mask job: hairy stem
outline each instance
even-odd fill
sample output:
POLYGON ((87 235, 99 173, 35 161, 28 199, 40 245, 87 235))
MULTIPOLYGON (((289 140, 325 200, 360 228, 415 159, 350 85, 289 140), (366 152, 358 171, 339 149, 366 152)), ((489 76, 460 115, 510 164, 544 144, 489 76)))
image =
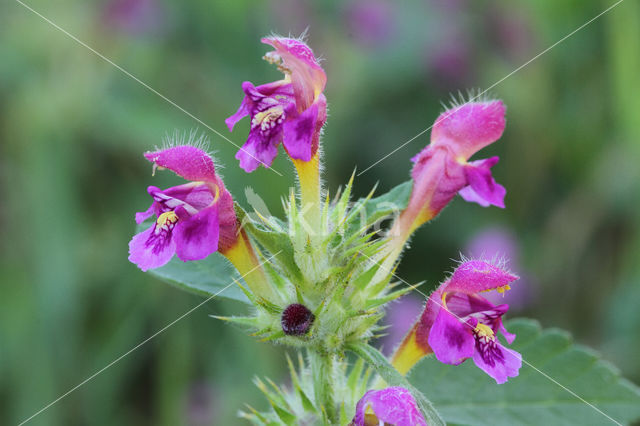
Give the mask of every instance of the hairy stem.
POLYGON ((313 373, 314 391, 316 403, 326 414, 331 424, 337 423, 337 417, 336 404, 334 398, 335 389, 334 388, 334 355, 325 352, 321 352, 313 349, 309 349, 308 354, 311 369, 313 373))

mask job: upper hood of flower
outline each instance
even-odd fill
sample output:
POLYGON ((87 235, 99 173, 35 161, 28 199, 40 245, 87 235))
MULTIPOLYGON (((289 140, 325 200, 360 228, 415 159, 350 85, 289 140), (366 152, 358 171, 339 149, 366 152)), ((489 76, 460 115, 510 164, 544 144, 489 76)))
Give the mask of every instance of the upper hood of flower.
POLYGON ((505 269, 483 260, 468 260, 459 265, 449 279, 441 287, 442 292, 460 292, 468 294, 473 294, 496 289, 503 288, 519 278, 512 274, 505 269))
POLYGON ((155 167, 159 167, 168 169, 187 180, 193 181, 216 182, 220 180, 216 177, 214 161, 206 152, 199 148, 191 145, 181 145, 156 151, 144 153, 145 158, 153 163, 155 167))
POLYGON ((281 70, 290 76, 294 91, 298 113, 306 110, 324 90, 327 79, 325 72, 319 64, 310 47, 303 42, 297 39, 272 36, 260 39, 264 43, 273 46, 275 50, 266 54, 265 58, 271 62, 276 63, 281 62, 281 70))
POLYGON ((445 146, 454 153, 456 159, 466 161, 476 152, 499 139, 504 131, 506 123, 505 118, 505 107, 501 100, 493 100, 481 102, 468 102, 450 109, 442 113, 435 122, 431 134, 431 144, 434 148, 440 146, 445 146))

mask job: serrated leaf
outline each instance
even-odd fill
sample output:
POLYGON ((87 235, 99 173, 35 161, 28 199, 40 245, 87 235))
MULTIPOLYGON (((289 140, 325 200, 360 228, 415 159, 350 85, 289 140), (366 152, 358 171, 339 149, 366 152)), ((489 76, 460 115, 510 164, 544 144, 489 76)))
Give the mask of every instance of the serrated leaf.
POLYGON ((592 425, 628 424, 640 417, 640 391, 638 387, 621 377, 616 369, 589 349, 573 344, 568 334, 557 329, 542 330, 537 322, 530 320, 512 320, 507 325, 507 330, 518 335, 511 348, 521 353, 524 361, 518 377, 510 378, 507 383, 499 385, 470 361, 458 366, 444 365, 432 357, 424 360, 413 369, 409 380, 428 397, 448 423, 471 425, 592 425), (603 412, 598 411, 534 369, 541 371, 603 412))
POLYGON ((204 259, 196 261, 184 262, 175 257, 167 264, 159 268, 147 271, 149 274, 179 288, 202 296, 209 297, 214 295, 218 298, 222 297, 237 300, 249 304, 249 300, 233 280, 239 279, 239 274, 223 256, 216 252, 204 259))

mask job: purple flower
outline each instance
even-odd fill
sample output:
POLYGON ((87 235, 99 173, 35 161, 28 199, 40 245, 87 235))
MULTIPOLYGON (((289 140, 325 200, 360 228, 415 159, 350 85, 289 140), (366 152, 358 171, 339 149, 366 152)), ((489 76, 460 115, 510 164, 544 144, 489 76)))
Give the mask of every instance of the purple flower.
POLYGON ((381 390, 371 390, 365 393, 356 405, 356 413, 352 421, 352 425, 359 426, 386 424, 392 424, 396 426, 428 426, 425 420, 418 408, 415 399, 407 389, 400 387, 389 387, 381 390), (367 414, 366 411, 370 407, 374 414, 367 414))
POLYGON ((509 284, 519 278, 501 268, 485 261, 473 260, 462 263, 448 280, 443 283, 430 297, 416 329, 416 341, 420 344, 427 343, 440 362, 457 365, 472 357, 476 365, 500 383, 506 382, 508 377, 517 377, 521 362, 520 354, 504 347, 497 339, 497 333, 501 332, 510 344, 516 336, 507 332, 502 323, 502 317, 508 310, 508 305, 504 304, 495 306, 477 293, 493 290, 503 292, 510 289, 509 284))
MULTIPOLYGON (((433 46, 428 47, 429 52, 429 73, 433 79, 437 84, 446 88, 450 88, 466 86, 470 80, 470 72, 475 69, 472 65, 470 48, 469 44, 464 38, 464 34, 454 34, 449 36, 445 37, 433 46)), ((461 28, 452 25, 450 31, 455 32, 461 28)))
POLYGON ((393 25, 394 9, 391 3, 385 0, 355 0, 349 5, 346 13, 348 29, 355 39, 359 44, 369 47, 379 47, 386 42, 390 42, 389 37, 393 31, 393 25))
POLYGON ((465 200, 476 202, 483 206, 495 205, 499 207, 504 207, 503 199, 506 191, 501 185, 497 184, 491 175, 490 168, 498 162, 498 156, 469 163, 468 159, 476 152, 499 139, 505 128, 505 107, 501 101, 488 101, 486 102, 469 102, 449 110, 440 115, 434 124, 431 136, 431 143, 412 159, 414 166, 412 173, 415 187, 414 192, 417 197, 427 202, 430 210, 439 212, 458 192, 465 200), (437 173, 437 179, 432 179, 434 168, 437 173))
POLYGON ((510 289, 510 283, 519 278, 502 268, 485 261, 471 260, 462 263, 454 272, 451 277, 438 287, 429 297, 422 315, 406 337, 394 355, 392 363, 404 375, 424 356, 433 353, 439 361, 448 364, 457 365, 469 358, 473 359, 476 365, 500 383, 506 382, 508 378, 517 376, 521 365, 521 354, 502 346, 497 337, 498 331, 503 334, 508 343, 512 343, 516 335, 507 332, 502 323, 502 317, 508 310, 508 305, 504 304, 496 306, 477 293, 495 290, 501 293, 510 289))
POLYGON ((322 93, 326 84, 326 76, 309 47, 300 40, 277 37, 262 38, 263 43, 269 44, 276 49, 266 54, 265 59, 272 63, 277 63, 280 69, 285 75, 285 79, 255 87, 251 82, 244 82, 242 86, 245 96, 237 112, 226 119, 230 132, 240 119, 248 115, 251 120, 249 136, 246 142, 236 156, 245 172, 253 172, 260 164, 269 168, 277 154, 278 145, 282 142, 289 156, 293 159, 309 162, 318 150, 320 133, 326 119, 326 99, 322 93))
POLYGON ((469 158, 478 151, 499 139, 505 128, 505 107, 500 100, 479 102, 468 102, 446 111, 438 117, 434 124, 431 135, 431 143, 412 159, 414 166, 412 170, 413 186, 408 206, 401 214, 391 231, 403 243, 416 228, 434 217, 459 193, 465 200, 475 202, 483 206, 495 205, 503 208, 506 190, 493 179, 490 169, 499 161, 498 157, 468 162, 469 158))
POLYGON ((123 31, 133 34, 145 33, 157 29, 162 25, 163 17, 161 6, 156 0, 112 0, 108 2, 104 11, 104 21, 109 25, 123 31))
POLYGON ((188 145, 184 145, 147 153, 143 155, 157 167, 169 169, 178 175, 192 182, 162 190, 154 186, 149 186, 148 191, 153 199, 151 206, 144 212, 136 213, 136 222, 140 224, 153 215, 157 216, 155 222, 146 230, 134 236, 129 244, 129 260, 144 271, 165 265, 176 254, 182 261, 199 260, 218 250, 230 247, 236 241, 236 217, 231 196, 225 188, 221 179, 216 175, 214 163, 210 156, 201 149, 188 145))

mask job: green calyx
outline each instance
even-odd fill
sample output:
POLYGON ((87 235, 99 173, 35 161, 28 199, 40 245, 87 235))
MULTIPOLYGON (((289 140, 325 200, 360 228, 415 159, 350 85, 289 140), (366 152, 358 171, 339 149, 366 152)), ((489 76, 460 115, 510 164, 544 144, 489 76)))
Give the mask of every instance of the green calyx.
MULTIPOLYGON (((377 208, 380 199, 372 199, 372 193, 367 197, 354 203, 349 202, 352 184, 352 179, 344 190, 331 202, 328 197, 322 207, 319 224, 307 227, 301 216, 302 209, 298 204, 293 192, 285 204, 286 221, 254 214, 249 214, 237 206, 238 215, 245 230, 260 248, 260 257, 271 286, 277 293, 276 300, 259 300, 248 295, 256 307, 253 321, 242 320, 258 338, 296 347, 306 347, 322 353, 342 354, 347 346, 367 340, 380 330, 375 325, 382 316, 385 304, 403 295, 412 288, 395 289, 391 279, 394 272, 381 269, 386 240, 371 230, 374 224, 391 211, 388 202, 377 208), (315 319, 309 330, 303 335, 290 336, 282 333, 281 316, 284 309, 293 303, 302 304, 312 312, 315 319)), ((402 201, 396 204, 402 208, 402 201)))

